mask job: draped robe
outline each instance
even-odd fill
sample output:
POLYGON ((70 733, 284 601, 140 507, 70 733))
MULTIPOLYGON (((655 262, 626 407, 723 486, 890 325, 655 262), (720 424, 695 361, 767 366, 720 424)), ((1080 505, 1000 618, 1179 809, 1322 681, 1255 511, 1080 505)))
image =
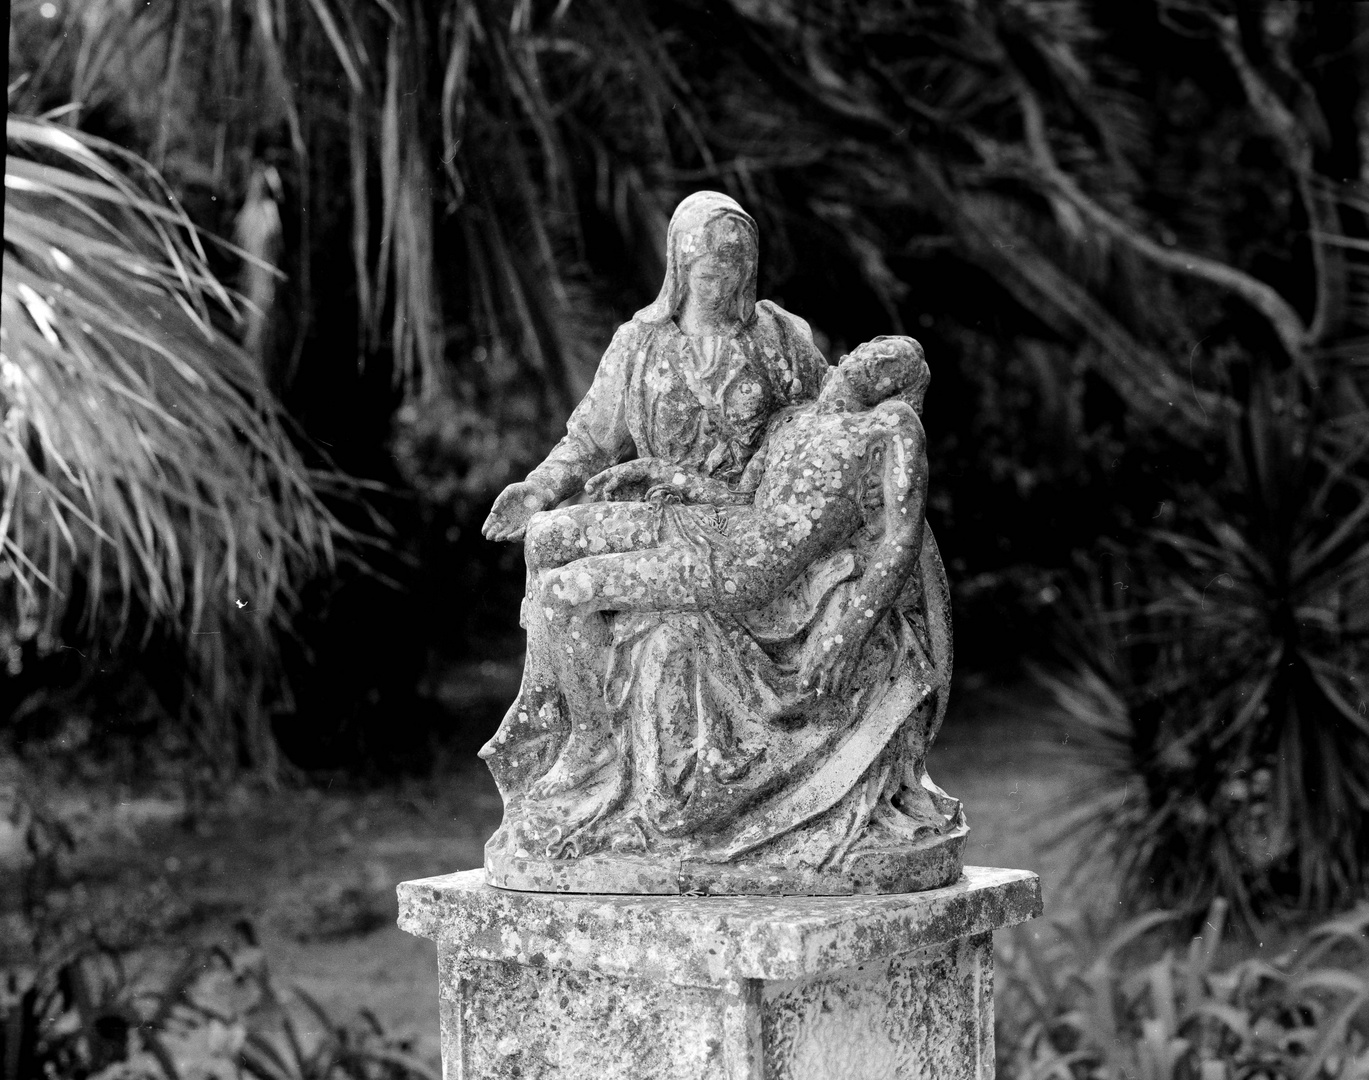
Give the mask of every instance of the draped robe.
MULTIPOLYGON (((675 611, 610 615, 607 640, 573 640, 550 625, 531 578, 523 612, 530 640, 523 687, 486 755, 506 797, 506 821, 491 843, 527 857, 568 858, 608 851, 646 854, 667 849, 695 859, 729 861, 755 852, 767 859, 830 867, 860 842, 908 840, 945 825, 945 818, 900 807, 901 793, 925 785, 942 812, 952 802, 926 781, 920 766, 943 699, 950 654, 939 655, 918 575, 870 634, 852 700, 816 710, 797 686, 797 657, 827 606, 855 588, 878 531, 868 526, 850 543, 820 557, 766 608, 738 615, 675 611), (539 799, 529 791, 573 727, 611 735, 595 773, 572 790, 539 799)), ((699 366, 697 352, 675 324, 626 324, 614 338, 590 392, 568 422, 568 435, 532 476, 551 483, 591 474, 632 455, 656 457, 734 483, 760 444, 769 418, 782 406, 815 396, 825 366, 801 320, 764 301, 712 370, 699 366)), ((687 540, 706 560, 709 543, 727 527, 727 507, 661 506, 656 538, 687 540)), ((585 537, 585 555, 605 548, 592 528, 585 537)), ((928 541, 933 578, 939 577, 933 541, 928 541)))

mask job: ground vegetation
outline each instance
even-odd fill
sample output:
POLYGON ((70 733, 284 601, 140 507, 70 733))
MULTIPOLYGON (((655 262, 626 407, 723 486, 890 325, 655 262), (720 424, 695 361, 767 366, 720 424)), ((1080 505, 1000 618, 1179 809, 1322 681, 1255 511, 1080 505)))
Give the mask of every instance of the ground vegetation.
POLYGON ((376 495, 391 530, 381 575, 326 575, 304 582, 284 662, 296 703, 270 730, 296 763, 358 765, 396 738, 423 761, 432 716, 408 705, 430 651, 478 651, 510 624, 520 582, 517 554, 484 547, 474 529, 496 490, 541 457, 585 384, 612 327, 655 293, 665 219, 679 197, 702 186, 728 191, 757 214, 764 246, 762 292, 807 317, 831 358, 874 333, 908 331, 922 339, 934 372, 927 422, 934 486, 929 515, 956 579, 962 662, 987 666, 1013 661, 1055 627, 1074 673, 1054 680, 1082 732, 1102 733, 1129 803, 1095 802, 1088 812, 1117 843, 1133 888, 1199 915, 1222 892, 1245 922, 1288 906, 1336 907, 1362 891, 1369 802, 1363 663, 1369 552, 1365 405, 1364 22, 1354 4, 1162 0, 1122 6, 1061 0, 931 3, 768 0, 549 3, 388 0, 69 5, 18 0, 11 6, 11 111, 137 151, 153 165, 193 222, 238 245, 205 249, 204 266, 250 301, 231 338, 297 425, 343 469, 397 494, 376 495))

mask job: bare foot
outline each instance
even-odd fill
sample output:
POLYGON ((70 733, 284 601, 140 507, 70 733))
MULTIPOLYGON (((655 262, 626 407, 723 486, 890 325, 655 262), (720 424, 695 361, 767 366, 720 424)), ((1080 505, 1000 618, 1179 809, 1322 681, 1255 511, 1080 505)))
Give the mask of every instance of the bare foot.
POLYGON ((589 735, 572 732, 551 768, 530 787, 529 796, 535 799, 543 799, 568 792, 580 787, 612 760, 615 750, 611 739, 596 742, 589 735))

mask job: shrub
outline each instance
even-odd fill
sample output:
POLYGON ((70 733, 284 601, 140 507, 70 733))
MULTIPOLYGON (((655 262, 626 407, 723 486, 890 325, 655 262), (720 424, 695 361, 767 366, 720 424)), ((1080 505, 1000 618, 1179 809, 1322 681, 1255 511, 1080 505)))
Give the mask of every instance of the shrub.
POLYGON ((1183 951, 1165 947, 1156 958, 1154 934, 1175 917, 1157 911, 1135 918, 1104 938, 1085 927, 1050 924, 1021 927, 1003 940, 998 978, 998 1049, 1000 1074, 1015 1080, 1126 1078, 1132 1080, 1311 1080, 1369 1077, 1369 903, 1315 928, 1277 957, 1251 956, 1222 967, 1219 963, 1226 905, 1218 901, 1210 910, 1201 932, 1183 951), (1148 946, 1152 960, 1135 958, 1148 946))
POLYGON ((1106 752, 1107 771, 1081 809, 1096 833, 1091 848, 1110 847, 1133 894, 1197 914, 1217 895, 1229 897, 1247 924, 1288 905, 1328 910, 1361 896, 1369 859, 1369 463, 1364 413, 1329 419, 1317 398, 1295 394, 1292 382, 1268 376, 1255 381, 1229 425, 1229 475, 1211 488, 1182 488, 1173 521, 1092 571, 1092 595, 1079 598, 1089 612, 1072 650, 1080 666, 1073 680, 1048 679, 1070 725, 1106 752))
POLYGON ((244 926, 235 946, 193 951, 171 972, 155 982, 133 978, 117 953, 91 948, 36 969, 10 972, 0 990, 0 1063, 4 1080, 48 1077, 81 1080, 432 1080, 432 1073, 412 1055, 408 1042, 387 1035, 374 1014, 364 1010, 350 1021, 340 1022, 303 990, 280 992, 248 927, 244 926))

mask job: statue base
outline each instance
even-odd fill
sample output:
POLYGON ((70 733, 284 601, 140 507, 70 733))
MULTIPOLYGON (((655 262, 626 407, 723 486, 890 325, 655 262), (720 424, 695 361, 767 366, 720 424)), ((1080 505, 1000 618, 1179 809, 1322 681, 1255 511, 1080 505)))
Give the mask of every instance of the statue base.
POLYGON ((918 842, 854 850, 838 867, 827 870, 801 865, 788 865, 743 857, 731 862, 608 853, 558 859, 544 859, 510 853, 495 835, 485 849, 486 880, 493 886, 520 891, 647 895, 837 895, 909 893, 944 887, 960 878, 968 827, 961 824, 947 832, 918 842))
POLYGON ((825 897, 719 897, 579 895, 505 891, 488 885, 479 869, 399 885, 400 927, 438 943, 443 1070, 448 1079, 502 1078, 740 1080, 821 1080, 859 1076, 934 1076, 941 1080, 988 1080, 994 1075, 991 931, 1033 918, 1041 912, 1039 879, 1026 871, 968 867, 952 886, 904 895, 825 897))

